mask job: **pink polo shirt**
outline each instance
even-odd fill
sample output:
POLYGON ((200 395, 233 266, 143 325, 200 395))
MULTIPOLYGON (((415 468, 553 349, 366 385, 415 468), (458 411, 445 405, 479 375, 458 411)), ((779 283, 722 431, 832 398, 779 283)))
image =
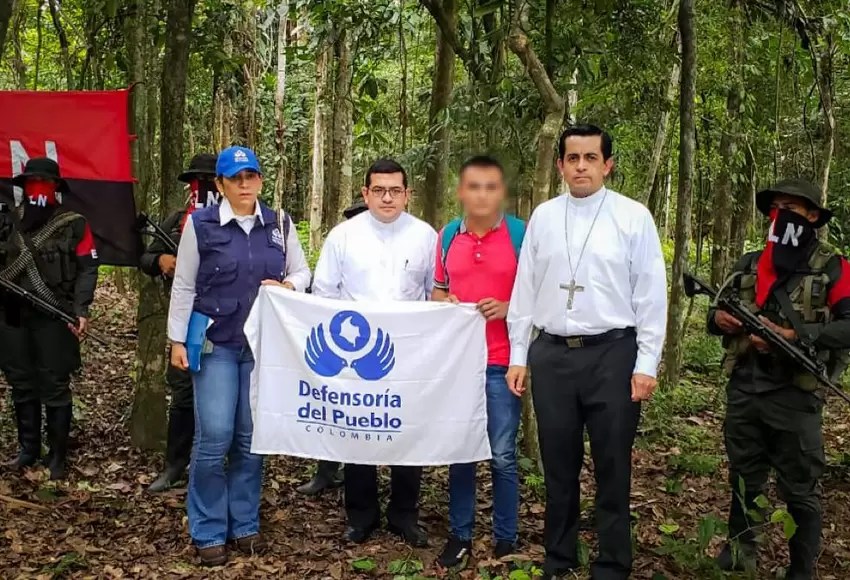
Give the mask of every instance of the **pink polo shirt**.
MULTIPOLYGON (((442 262, 441 230, 436 249, 437 255, 435 267, 435 287, 454 295, 462 302, 477 303, 480 299, 489 298, 507 302, 510 298, 517 270, 517 260, 505 220, 501 220, 497 226, 482 237, 467 231, 464 223, 450 245, 446 259, 446 269, 448 273, 448 284, 442 262)), ((506 320, 493 320, 486 323, 486 335, 489 365, 509 366, 510 346, 506 320)))

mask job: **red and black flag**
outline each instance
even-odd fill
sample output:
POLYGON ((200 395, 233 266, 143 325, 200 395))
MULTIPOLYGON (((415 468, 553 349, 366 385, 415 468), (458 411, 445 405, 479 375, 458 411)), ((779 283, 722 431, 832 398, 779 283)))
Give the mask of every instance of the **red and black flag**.
MULTIPOLYGON (((9 187, 11 178, 21 173, 28 159, 47 156, 58 162, 62 177, 69 183, 70 193, 63 194, 62 205, 83 215, 88 221, 94 235, 100 263, 121 266, 137 266, 142 249, 142 241, 137 227, 134 197, 129 125, 129 90, 109 91, 50 92, 44 91, 0 91, 0 179, 9 187)), ((19 189, 14 195, 19 202, 22 194, 19 189)))

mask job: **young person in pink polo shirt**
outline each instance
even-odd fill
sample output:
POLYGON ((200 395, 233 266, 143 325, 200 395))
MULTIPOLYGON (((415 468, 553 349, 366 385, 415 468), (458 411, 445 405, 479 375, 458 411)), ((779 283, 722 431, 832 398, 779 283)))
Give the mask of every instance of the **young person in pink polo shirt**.
MULTIPOLYGON (((521 412, 521 400, 508 389, 506 378, 510 355, 510 343, 505 319, 517 269, 517 257, 525 228, 524 222, 503 212, 506 189, 503 168, 495 158, 477 155, 462 164, 457 192, 465 216, 448 224, 440 233, 436 249, 435 284, 431 299, 454 302, 475 303, 487 322, 488 365, 486 375, 488 430, 492 454, 494 556, 500 558, 513 552, 517 541, 519 486, 516 455, 516 442, 521 412)), ((438 561, 444 568, 459 568, 466 564, 471 551, 476 505, 476 464, 457 464, 450 466, 449 487, 449 514, 451 535, 438 561)))

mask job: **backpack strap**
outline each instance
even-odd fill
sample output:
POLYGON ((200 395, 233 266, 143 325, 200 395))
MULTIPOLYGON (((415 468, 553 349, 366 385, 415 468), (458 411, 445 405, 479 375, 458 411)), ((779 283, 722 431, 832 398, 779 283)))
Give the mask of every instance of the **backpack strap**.
POLYGON ((455 218, 446 225, 442 230, 440 234, 441 252, 441 263, 444 276, 444 284, 447 290, 449 284, 449 276, 446 266, 447 260, 447 256, 450 246, 454 239, 459 234, 462 223, 462 218, 455 218))
POLYGON ((506 214, 505 218, 508 231, 517 259, 518 259, 526 230, 526 223, 522 220, 512 215, 506 214))
POLYGON ((286 257, 286 247, 291 225, 291 216, 282 209, 275 212, 277 225, 279 231, 282 232, 282 241, 281 248, 282 252, 286 257))

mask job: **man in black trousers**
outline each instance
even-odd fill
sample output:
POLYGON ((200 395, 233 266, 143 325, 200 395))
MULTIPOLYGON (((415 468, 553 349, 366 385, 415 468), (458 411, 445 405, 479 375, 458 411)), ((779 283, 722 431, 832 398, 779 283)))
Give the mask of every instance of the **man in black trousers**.
MULTIPOLYGON (((309 496, 313 496, 321 494, 325 490, 338 488, 343 482, 340 472, 340 463, 336 462, 319 460, 316 471, 310 481, 297 487, 296 491, 301 494, 309 496)), ((368 209, 363 199, 359 198, 350 206, 343 211, 344 219, 350 219, 368 209)))
POLYGON ((509 388, 517 395, 523 392, 527 365, 531 367, 534 384, 533 394, 547 495, 544 537, 546 553, 545 578, 559 578, 578 567, 577 543, 580 511, 579 478, 584 456, 583 432, 587 425, 597 486, 595 519, 600 553, 590 569, 594 580, 627 579, 632 567, 629 502, 631 478, 631 452, 640 414, 640 401, 648 399, 657 384, 655 378, 664 340, 666 313, 666 275, 660 242, 651 215, 643 205, 605 187, 604 180, 613 168, 612 139, 597 126, 579 125, 567 129, 560 138, 558 167, 571 192, 541 204, 531 216, 522 248, 508 316, 512 358, 507 376, 509 388), (530 343, 533 328, 541 333, 530 343))

